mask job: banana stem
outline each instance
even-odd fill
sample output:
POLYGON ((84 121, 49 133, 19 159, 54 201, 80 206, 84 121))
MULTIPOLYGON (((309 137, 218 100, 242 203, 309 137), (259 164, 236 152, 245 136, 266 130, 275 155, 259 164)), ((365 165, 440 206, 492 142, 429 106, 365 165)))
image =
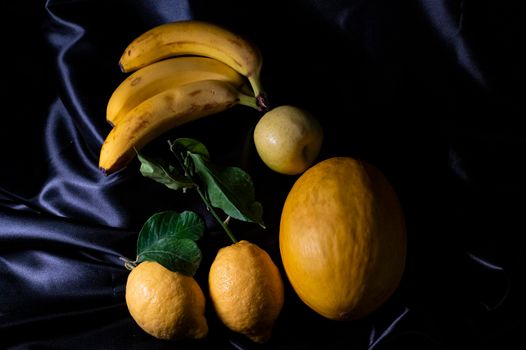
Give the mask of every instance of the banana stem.
POLYGON ((260 110, 260 108, 258 104, 257 99, 252 96, 250 96, 240 93, 238 97, 239 99, 239 104, 254 108, 254 109, 259 110, 260 110))
POLYGON ((258 75, 249 75, 248 78, 250 84, 256 97, 257 109, 261 111, 267 111, 269 108, 267 97, 262 88, 260 80, 258 75))
POLYGON ((233 243, 237 243, 238 241, 228 226, 226 222, 222 221, 215 210, 199 187, 196 187, 198 193, 201 198, 206 205, 211 214, 222 227, 233 243))

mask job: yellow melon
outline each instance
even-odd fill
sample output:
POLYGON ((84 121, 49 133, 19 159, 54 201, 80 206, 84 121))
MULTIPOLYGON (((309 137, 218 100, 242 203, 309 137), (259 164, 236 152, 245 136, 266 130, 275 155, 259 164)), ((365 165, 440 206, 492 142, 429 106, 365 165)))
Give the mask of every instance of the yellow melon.
POLYGON ((319 314, 333 320, 356 319, 368 315, 386 301, 398 287, 404 271, 406 252, 406 232, 402 210, 395 192, 383 173, 368 163, 348 157, 335 157, 320 162, 310 168, 296 180, 285 201, 281 216, 279 240, 281 256, 286 274, 293 288, 304 303, 319 314))

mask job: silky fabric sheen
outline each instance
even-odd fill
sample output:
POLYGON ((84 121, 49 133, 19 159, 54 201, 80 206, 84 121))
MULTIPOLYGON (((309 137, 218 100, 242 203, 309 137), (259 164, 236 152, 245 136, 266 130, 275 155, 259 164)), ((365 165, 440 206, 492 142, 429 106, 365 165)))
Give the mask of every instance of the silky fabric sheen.
POLYGON ((520 125, 525 114, 524 13, 519 1, 418 0, 402 1, 374 0, 308 0, 251 2, 235 1, 49 0, 4 2, 4 94, 0 137, 3 166, 0 175, 0 349, 474 349, 503 349, 524 343, 526 327, 523 278, 525 270, 526 139, 520 125), (278 245, 279 217, 285 197, 296 178, 272 173, 258 158, 250 136, 259 114, 242 106, 168 132, 143 150, 152 154, 163 153, 168 138, 193 137, 206 144, 215 163, 242 167, 253 177, 257 198, 263 205, 266 230, 249 223, 231 222, 238 239, 248 239, 267 250, 280 269, 285 281, 285 305, 268 344, 260 347, 221 326, 208 300, 206 314, 211 331, 204 341, 160 341, 143 332, 130 316, 123 299, 127 274, 122 258, 134 259, 138 231, 149 216, 161 210, 195 210, 206 222, 206 236, 198 242, 204 258, 195 277, 207 295, 207 271, 218 249, 230 243, 195 194, 172 191, 140 175, 136 159, 124 170, 106 177, 98 168, 98 153, 110 127, 105 120, 105 106, 112 92, 127 75, 119 71, 118 60, 129 41, 157 24, 191 18, 207 20, 230 28, 255 42, 264 55, 262 81, 272 106, 292 103, 313 112, 325 129, 325 138, 319 160, 334 156, 352 156, 369 161, 384 172, 399 196, 406 218, 408 237, 407 267, 399 289, 384 305, 364 319, 347 322, 328 321, 302 304, 288 283, 281 264, 278 245))

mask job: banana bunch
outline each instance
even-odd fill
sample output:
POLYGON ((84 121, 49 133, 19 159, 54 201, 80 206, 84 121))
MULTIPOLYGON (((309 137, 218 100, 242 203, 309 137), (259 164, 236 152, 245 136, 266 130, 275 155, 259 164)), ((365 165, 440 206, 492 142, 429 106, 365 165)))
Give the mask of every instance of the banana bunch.
POLYGON ((201 21, 189 20, 164 24, 153 28, 139 36, 128 45, 119 62, 122 71, 130 74, 114 91, 107 104, 106 119, 113 127, 103 143, 100 153, 99 166, 106 175, 125 167, 135 156, 137 151, 168 130, 196 119, 218 113, 237 105, 245 105, 264 111, 268 106, 261 86, 260 75, 262 60, 259 50, 248 41, 232 32, 216 25, 201 21))

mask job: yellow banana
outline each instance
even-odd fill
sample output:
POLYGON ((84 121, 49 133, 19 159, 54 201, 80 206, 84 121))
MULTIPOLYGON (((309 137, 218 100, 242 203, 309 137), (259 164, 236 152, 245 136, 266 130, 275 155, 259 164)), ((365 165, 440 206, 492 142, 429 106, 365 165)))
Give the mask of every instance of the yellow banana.
POLYGON ((208 22, 193 20, 186 20, 159 25, 145 32, 130 43, 121 57, 119 64, 123 72, 129 72, 145 66, 164 58, 183 55, 194 55, 211 57, 223 62, 248 78, 261 109, 266 109, 266 98, 263 92, 260 80, 260 73, 262 65, 262 56, 257 47, 247 40, 229 30, 208 22))
POLYGON ((245 78, 240 74, 225 64, 217 60, 205 57, 188 56, 168 59, 146 66, 136 71, 124 80, 115 90, 109 100, 107 105, 106 118, 111 125, 116 125, 119 119, 129 111, 143 101, 169 88, 199 80, 223 80, 229 82, 237 87, 241 87, 245 82, 245 78))
POLYGON ((246 95, 229 83, 224 81, 216 80, 203 80, 182 85, 164 91, 144 101, 130 111, 109 133, 102 146, 99 159, 99 166, 104 173, 109 174, 126 166, 134 157, 137 151, 142 148, 151 141, 170 129, 188 122, 226 110, 240 103, 257 109, 256 97, 246 95))

